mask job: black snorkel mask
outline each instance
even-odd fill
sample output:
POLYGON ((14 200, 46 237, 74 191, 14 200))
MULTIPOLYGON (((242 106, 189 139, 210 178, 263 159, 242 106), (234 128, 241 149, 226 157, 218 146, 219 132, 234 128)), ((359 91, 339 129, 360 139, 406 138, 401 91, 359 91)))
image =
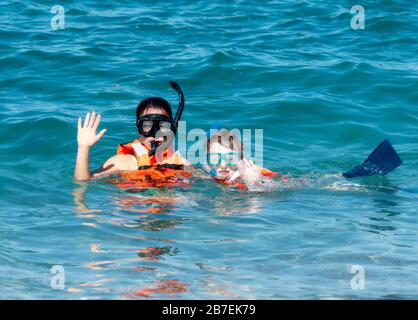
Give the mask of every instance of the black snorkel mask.
POLYGON ((137 122, 137 127, 140 134, 146 137, 156 137, 158 131, 161 130, 162 132, 170 130, 175 134, 176 132, 176 128, 173 121, 170 117, 164 115, 158 114, 147 114, 139 119, 137 122))
MULTIPOLYGON (((164 135, 166 132, 165 138, 171 132, 175 135, 177 131, 178 123, 180 120, 185 104, 185 100, 184 95, 180 87, 177 83, 173 81, 169 81, 170 86, 178 93, 179 99, 179 103, 177 111, 174 119, 168 116, 159 114, 148 114, 136 120, 136 125, 140 134, 146 137, 156 137, 157 133, 160 132, 164 135)), ((159 142, 155 141, 152 144, 152 148, 149 153, 149 157, 150 156, 154 155, 159 145, 159 142)))

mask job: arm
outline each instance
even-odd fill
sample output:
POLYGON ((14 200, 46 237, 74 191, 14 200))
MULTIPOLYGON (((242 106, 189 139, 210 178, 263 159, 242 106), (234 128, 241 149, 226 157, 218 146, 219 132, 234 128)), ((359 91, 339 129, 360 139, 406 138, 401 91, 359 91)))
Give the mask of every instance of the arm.
POLYGON ((74 178, 79 181, 91 179, 91 175, 89 171, 89 153, 92 146, 103 136, 106 131, 106 129, 101 130, 97 135, 96 131, 100 123, 101 115, 99 114, 96 118, 96 113, 93 111, 90 118, 90 113, 87 113, 85 118, 84 125, 82 125, 82 119, 80 116, 78 119, 78 130, 77 135, 78 149, 74 174, 74 178))
POLYGON ((277 175, 277 173, 261 167, 255 165, 253 161, 244 159, 237 164, 239 175, 239 177, 243 179, 246 184, 249 183, 257 185, 261 185, 267 181, 266 178, 271 178, 277 175))
POLYGON ((135 157, 131 155, 115 155, 107 160, 100 168, 92 172, 91 177, 92 179, 102 178, 116 172, 121 171, 132 171, 137 170, 137 161, 135 157))

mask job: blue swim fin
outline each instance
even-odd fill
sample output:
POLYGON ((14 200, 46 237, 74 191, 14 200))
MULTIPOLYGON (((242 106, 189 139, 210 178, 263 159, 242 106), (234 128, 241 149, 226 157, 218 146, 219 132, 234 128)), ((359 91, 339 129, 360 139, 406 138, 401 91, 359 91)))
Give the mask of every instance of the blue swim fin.
POLYGON ((343 173, 343 176, 347 178, 352 178, 362 176, 380 175, 384 175, 390 172, 395 169, 402 164, 402 160, 395 150, 391 144, 388 139, 385 139, 370 155, 361 165, 357 166, 351 170, 343 173))

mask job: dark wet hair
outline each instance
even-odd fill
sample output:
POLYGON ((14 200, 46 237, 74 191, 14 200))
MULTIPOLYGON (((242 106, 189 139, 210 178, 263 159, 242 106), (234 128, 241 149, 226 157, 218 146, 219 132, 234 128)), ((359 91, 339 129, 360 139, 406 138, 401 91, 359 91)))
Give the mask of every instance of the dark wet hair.
POLYGON ((138 105, 136 111, 136 119, 138 120, 143 113, 149 108, 162 110, 171 120, 172 118, 172 113, 171 106, 168 101, 162 98, 158 97, 151 97, 141 101, 138 105))

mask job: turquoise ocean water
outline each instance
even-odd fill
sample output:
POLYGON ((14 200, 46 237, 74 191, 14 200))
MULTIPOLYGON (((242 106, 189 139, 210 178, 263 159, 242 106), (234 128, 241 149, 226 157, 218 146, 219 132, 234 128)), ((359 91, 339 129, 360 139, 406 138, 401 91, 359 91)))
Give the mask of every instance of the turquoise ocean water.
POLYGON ((196 1, 177 0, 166 2, 124 0, 120 1, 59 1, 65 10, 65 29, 51 30, 51 1, 0 2, 0 240, 0 297, 30 299, 232 298, 243 299, 341 299, 418 298, 418 211, 418 149, 417 2, 401 0, 353 3, 349 1, 196 1), (96 167, 113 154, 118 144, 137 138, 134 117, 136 104, 146 96, 161 95, 177 106, 177 97, 166 80, 178 80, 186 95, 187 103, 183 117, 188 127, 208 129, 216 123, 229 128, 264 129, 264 166, 309 181, 304 187, 280 187, 265 193, 241 192, 224 188, 208 180, 195 179, 192 187, 127 193, 105 182, 78 184, 72 181, 76 152, 76 119, 92 109, 103 114, 101 127, 109 130, 91 152, 91 167, 96 167), (382 140, 389 137, 405 163, 390 175, 349 181, 329 176, 357 165, 382 140), (356 3, 365 7, 365 30, 352 30, 350 7, 356 3), (51 288, 51 267, 61 265, 65 273, 65 290, 51 288), (364 269, 364 289, 352 289, 353 265, 364 269))

